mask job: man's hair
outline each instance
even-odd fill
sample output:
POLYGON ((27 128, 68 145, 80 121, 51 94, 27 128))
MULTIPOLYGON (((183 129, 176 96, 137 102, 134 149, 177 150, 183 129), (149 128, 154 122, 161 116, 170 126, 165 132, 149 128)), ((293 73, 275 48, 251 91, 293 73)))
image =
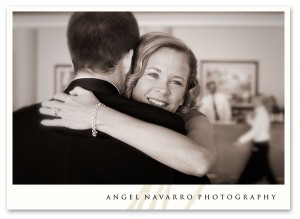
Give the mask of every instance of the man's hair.
POLYGON ((134 16, 131 12, 76 12, 70 17, 67 33, 68 45, 74 67, 74 72, 77 73, 78 71, 90 69, 95 72, 99 71, 104 72, 112 72, 123 56, 125 54, 136 47, 140 36, 139 33, 139 28, 136 20, 134 16))
POLYGON ((179 39, 169 35, 163 33, 157 32, 152 32, 143 35, 140 39, 139 45, 134 53, 132 68, 133 68, 132 74, 128 76, 125 90, 124 95, 131 98, 132 90, 136 85, 138 80, 143 74, 149 59, 155 52, 162 48, 170 48, 175 50, 186 55, 189 66, 189 76, 187 85, 184 97, 184 101, 182 105, 177 109, 176 113, 184 114, 189 112, 196 107, 197 99, 200 93, 200 86, 197 79, 197 61, 192 51, 188 48, 184 42, 179 39))

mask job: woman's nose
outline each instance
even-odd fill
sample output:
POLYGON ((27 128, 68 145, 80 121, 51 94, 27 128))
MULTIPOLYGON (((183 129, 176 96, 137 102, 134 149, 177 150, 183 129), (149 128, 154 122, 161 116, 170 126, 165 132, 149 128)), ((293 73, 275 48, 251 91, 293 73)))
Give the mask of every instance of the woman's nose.
POLYGON ((156 88, 156 91, 159 92, 164 95, 168 95, 170 94, 170 90, 167 82, 160 82, 156 88))

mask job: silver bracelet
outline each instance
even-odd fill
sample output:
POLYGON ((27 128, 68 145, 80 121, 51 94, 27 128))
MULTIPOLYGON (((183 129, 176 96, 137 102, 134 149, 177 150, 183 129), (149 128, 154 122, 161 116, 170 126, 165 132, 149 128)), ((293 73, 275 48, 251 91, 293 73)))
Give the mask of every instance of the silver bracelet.
POLYGON ((98 133, 96 127, 96 119, 98 111, 100 106, 105 106, 104 104, 100 102, 101 103, 96 104, 96 105, 93 111, 92 118, 92 136, 95 137, 96 137, 98 133))

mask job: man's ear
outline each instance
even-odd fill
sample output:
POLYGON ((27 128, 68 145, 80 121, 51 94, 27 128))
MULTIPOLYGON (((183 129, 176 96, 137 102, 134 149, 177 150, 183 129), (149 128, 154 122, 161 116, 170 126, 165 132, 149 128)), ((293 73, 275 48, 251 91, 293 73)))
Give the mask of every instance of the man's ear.
POLYGON ((123 61, 123 69, 125 74, 127 74, 129 71, 131 66, 133 54, 133 50, 132 49, 126 54, 125 55, 123 61))

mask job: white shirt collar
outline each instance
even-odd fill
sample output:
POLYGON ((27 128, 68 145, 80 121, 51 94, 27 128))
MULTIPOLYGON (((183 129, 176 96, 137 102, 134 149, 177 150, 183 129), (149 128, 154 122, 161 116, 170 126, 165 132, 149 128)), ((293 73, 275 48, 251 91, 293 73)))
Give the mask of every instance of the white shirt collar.
MULTIPOLYGON (((93 79, 104 80, 96 77, 90 76, 79 76, 77 77, 72 81, 74 81, 78 79, 82 79, 89 78, 93 79)), ((107 82, 113 85, 117 90, 119 94, 121 94, 120 91, 116 85, 110 82, 105 80, 107 82)))

